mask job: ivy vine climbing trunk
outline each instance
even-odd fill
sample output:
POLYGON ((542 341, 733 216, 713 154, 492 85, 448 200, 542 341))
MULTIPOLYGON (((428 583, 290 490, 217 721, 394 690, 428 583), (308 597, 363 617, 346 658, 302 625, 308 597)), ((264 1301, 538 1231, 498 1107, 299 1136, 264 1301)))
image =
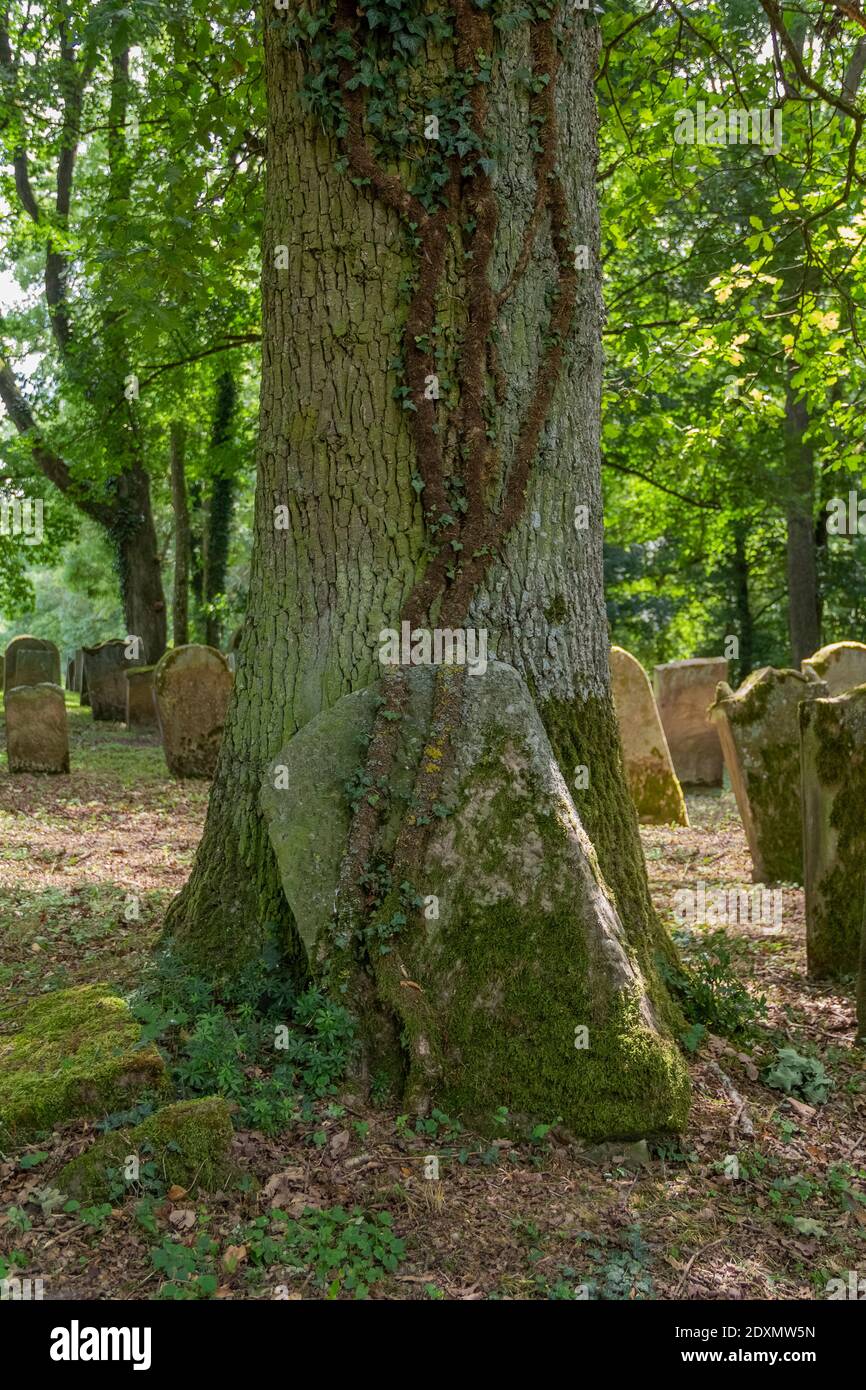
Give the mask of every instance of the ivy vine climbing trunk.
POLYGON ((204 834, 190 880, 170 911, 166 929, 176 948, 212 974, 231 974, 261 949, 268 930, 277 930, 290 957, 296 940, 258 803, 263 769, 291 735, 339 698, 379 678, 379 634, 408 616, 485 627, 498 657, 516 667, 530 686, 635 954, 650 971, 653 949, 669 949, 650 905, 636 819, 627 790, 610 688, 603 582, 599 437, 602 307, 596 191, 596 117, 593 84, 599 49, 598 27, 587 12, 532 6, 523 15, 457 3, 445 21, 408 2, 405 11, 424 44, 411 59, 348 0, 338 0, 325 27, 295 4, 265 26, 270 133, 263 247, 263 365, 254 545, 248 606, 231 705, 204 834), (391 146, 381 133, 390 119, 415 133, 391 146), (357 63, 367 61, 368 89, 354 81, 357 63), (336 73, 332 84, 304 79, 336 73))

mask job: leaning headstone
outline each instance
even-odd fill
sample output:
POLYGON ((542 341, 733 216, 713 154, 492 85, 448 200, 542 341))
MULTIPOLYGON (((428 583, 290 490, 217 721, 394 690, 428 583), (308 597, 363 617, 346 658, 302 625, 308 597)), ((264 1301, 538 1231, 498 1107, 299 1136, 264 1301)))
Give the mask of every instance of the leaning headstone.
POLYGON ((719 685, 710 716, 719 734, 727 768, 751 854, 753 882, 803 882, 803 840, 799 810, 800 758, 799 704, 827 696, 827 685, 797 672, 766 667, 753 672, 735 693, 725 681, 719 685))
POLYGON ((854 974, 858 968, 863 920, 866 904, 866 687, 861 686, 843 695, 800 705, 802 795, 804 848, 807 963, 810 975, 821 977, 854 974))
POLYGON ((23 634, 12 640, 6 648, 4 668, 4 694, 15 687, 45 683, 60 685, 60 657, 58 649, 53 642, 23 634))
POLYGON ((154 694, 153 678, 155 666, 143 666, 126 671, 127 693, 126 723, 128 728, 152 728, 158 724, 154 694))
POLYGON ((613 693, 630 792, 640 820, 652 824, 689 825, 685 802, 680 784, 674 772, 669 749, 648 677, 640 663, 625 649, 613 646, 609 656, 613 693))
POLYGON ((37 685, 18 686, 8 691, 5 698, 6 737, 9 773, 69 773, 69 753, 67 723, 64 694, 60 685, 45 683, 37 685))
MULTIPOLYGON (((488 1125, 492 1096, 516 1118, 556 1112, 567 1132, 592 1140, 680 1130, 688 1107, 685 1073, 656 1010, 649 957, 641 967, 610 897, 529 690, 515 669, 492 659, 483 675, 466 676, 448 718, 450 748, 438 797, 446 813, 430 822, 412 890, 423 897, 423 909, 403 906, 397 888, 370 919, 368 946, 379 998, 388 1001, 378 1022, 369 1008, 364 1041, 374 1073, 380 1051, 408 1066, 401 1097, 424 1095, 451 1113, 488 1125)), ((382 687, 379 683, 342 698, 302 728, 279 752, 262 781, 261 802, 287 900, 311 962, 342 969, 348 944, 331 935, 332 916, 351 819, 350 786, 364 740, 371 732, 382 687)), ((397 731, 401 746, 388 780, 392 808, 406 807, 419 757, 433 767, 443 752, 432 722, 435 668, 421 665, 408 671, 409 697, 397 731)), ((386 819, 381 848, 385 857, 392 851, 400 815, 386 819)))
POLYGON ((805 673, 809 667, 818 678, 826 683, 830 697, 844 693, 866 682, 866 645, 852 640, 827 645, 801 663, 801 668, 805 673))
POLYGON ((168 650, 154 669, 153 678, 156 706, 163 747, 169 770, 176 777, 212 777, 215 771, 232 684, 232 674, 222 653, 209 646, 191 644, 168 650))
POLYGON ((97 646, 84 648, 84 678, 86 682, 94 720, 124 722, 126 718, 126 671, 144 665, 143 657, 132 655, 134 649, 126 639, 112 639, 97 646))
POLYGON ((655 667, 654 680, 656 702, 677 777, 681 784, 720 786, 722 781, 723 765, 722 749, 717 731, 709 721, 708 711, 714 699, 717 684, 727 679, 728 663, 726 658, 696 658, 666 663, 655 667))

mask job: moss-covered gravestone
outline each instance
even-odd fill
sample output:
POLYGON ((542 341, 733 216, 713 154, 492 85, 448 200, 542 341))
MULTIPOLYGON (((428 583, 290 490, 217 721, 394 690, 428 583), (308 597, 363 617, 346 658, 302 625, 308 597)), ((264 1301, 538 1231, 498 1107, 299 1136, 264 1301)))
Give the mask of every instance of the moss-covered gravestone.
POLYGON ((153 677, 156 705, 163 746, 169 770, 176 777, 212 777, 215 771, 232 684, 232 675, 224 656, 213 647, 191 644, 167 651, 155 668, 153 677))
POLYGON ((47 994, 25 1006, 17 1032, 0 1038, 0 1142, 22 1143, 62 1121, 80 1117, 99 1118, 112 1111, 130 1108, 144 1091, 166 1092, 168 1088, 162 1058, 154 1045, 140 1046, 141 1027, 133 1018, 126 1003, 103 985, 89 984, 47 994))
POLYGON ((7 758, 10 773, 41 773, 60 774, 69 772, 69 751, 67 721, 64 693, 60 685, 46 684, 18 686, 6 693, 5 704, 7 758))
POLYGON ((624 649, 614 646, 609 653, 612 687, 630 792, 640 819, 647 823, 689 825, 682 789, 674 771, 670 753, 648 677, 640 663, 624 649))
POLYGON ((126 723, 128 728, 152 728, 158 725, 154 691, 154 666, 142 666, 126 672, 127 690, 126 723))
MULTIPOLYGON (((427 770, 446 757, 441 793, 412 893, 424 907, 402 911, 397 886, 366 929, 368 971, 399 1051, 389 1051, 370 1016, 360 1015, 371 1079, 389 1083, 409 1109, 432 1102, 487 1129, 498 1107, 507 1107, 512 1125, 557 1114, 570 1132, 591 1139, 678 1131, 686 1119, 689 1091, 681 1056, 663 1021, 670 1006, 651 959, 639 962, 599 873, 598 865, 526 684, 512 667, 491 660, 484 675, 465 675, 450 725, 447 755, 431 731, 434 667, 416 667, 409 671, 409 702, 399 724, 400 752, 389 779, 389 808, 379 849, 387 855, 405 813, 418 759, 427 770)), ((285 893, 314 970, 324 970, 339 998, 341 980, 354 980, 348 942, 333 939, 332 916, 351 817, 347 792, 374 721, 379 685, 342 698, 299 731, 268 768, 260 796, 285 893)))
POLYGON ((70 1161, 60 1172, 56 1182, 61 1190, 84 1202, 115 1200, 126 1182, 134 1192, 140 1174, 151 1164, 166 1187, 176 1185, 193 1194, 237 1186, 242 1173, 229 1155, 234 1135, 229 1103, 220 1096, 182 1101, 165 1106, 136 1126, 112 1131, 96 1141, 90 1148, 70 1161))
POLYGON ((766 667, 752 673, 735 693, 724 681, 719 685, 710 716, 718 730, 728 771, 750 849, 754 882, 803 882, 803 843, 800 810, 800 740, 798 708, 801 702, 827 696, 826 685, 797 672, 766 667))
POLYGON ((25 635, 12 639, 6 648, 4 666, 4 695, 16 687, 48 683, 60 686, 61 679, 59 650, 53 642, 25 635))
POLYGON ((124 722, 126 717, 127 671, 145 664, 143 657, 134 654, 137 644, 126 639, 112 639, 94 647, 84 647, 84 678, 88 692, 94 720, 124 722))
POLYGON ((862 925, 866 908, 866 687, 861 686, 842 696, 805 703, 800 708, 802 793, 808 971, 815 977, 855 974, 859 963, 862 925))
POLYGON ((709 721, 708 711, 714 699, 717 684, 727 679, 728 663, 726 658, 696 658, 676 661, 656 666, 654 674, 655 697, 676 773, 682 785, 722 785, 723 755, 717 731, 709 721))
POLYGON ((866 645, 855 641, 847 641, 827 645, 801 663, 801 669, 805 672, 810 668, 819 679, 826 683, 828 696, 833 697, 846 692, 861 684, 866 683, 866 645))

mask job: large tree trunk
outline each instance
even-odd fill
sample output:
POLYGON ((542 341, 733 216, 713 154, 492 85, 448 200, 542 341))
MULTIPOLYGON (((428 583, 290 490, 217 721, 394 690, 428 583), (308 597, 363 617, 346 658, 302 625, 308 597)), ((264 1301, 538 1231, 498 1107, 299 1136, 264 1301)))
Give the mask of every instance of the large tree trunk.
MULTIPOLYGON (((290 957, 296 940, 258 803, 263 768, 293 733, 344 695, 378 678, 379 630, 399 626, 400 614, 426 562, 417 457, 392 362, 401 355, 406 280, 414 268, 394 210, 336 165, 340 150, 298 103, 302 61, 272 25, 265 35, 270 109, 267 194, 263 244, 263 356, 258 483, 249 603, 232 700, 204 835, 190 880, 169 913, 168 930, 178 948, 211 974, 234 971, 259 950, 268 929, 278 930, 290 957), (287 507, 287 529, 275 529, 275 508, 287 507), (288 247, 288 267, 280 268, 276 247, 288 247)), ((577 304, 561 370, 529 475, 525 507, 473 601, 470 622, 489 628, 491 648, 526 676, 569 786, 579 765, 589 769, 589 789, 573 794, 636 955, 648 968, 653 949, 668 949, 650 905, 636 819, 625 780, 609 679, 607 626, 603 597, 599 422, 602 311, 595 179, 596 127, 593 81, 599 46, 597 28, 579 14, 566 37, 556 85, 557 151, 575 247, 589 248, 577 278, 577 304)), ((498 290, 517 266, 517 282, 500 315, 497 434, 506 457, 544 385, 537 380, 558 266, 547 216, 539 214, 538 246, 524 258, 524 229, 532 223, 536 185, 529 103, 516 74, 531 62, 528 27, 509 37, 489 88, 491 145, 507 152, 494 177, 499 210, 489 279, 498 290)), ((466 338, 464 261, 448 255, 443 336, 466 338)))

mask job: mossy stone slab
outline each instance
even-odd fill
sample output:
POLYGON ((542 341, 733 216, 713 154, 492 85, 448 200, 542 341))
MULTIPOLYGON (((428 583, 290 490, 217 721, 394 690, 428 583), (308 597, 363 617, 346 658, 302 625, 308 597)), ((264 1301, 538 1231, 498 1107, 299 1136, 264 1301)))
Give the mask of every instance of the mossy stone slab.
POLYGON ((0 1038, 0 1140, 22 1142, 62 1121, 79 1117, 100 1117, 114 1110, 127 1108, 145 1091, 169 1089, 163 1061, 155 1045, 139 1046, 141 1030, 125 1002, 104 985, 89 984, 47 994, 25 1007, 18 1032, 0 1038))
POLYGON ((640 820, 648 824, 672 824, 688 826, 689 822, 683 792, 674 770, 670 752, 647 673, 633 655, 614 645, 609 654, 612 688, 630 793, 640 820))
POLYGON ((809 974, 818 978, 854 975, 859 967, 862 932, 866 903, 866 684, 843 695, 800 704, 802 798, 804 847, 807 961, 809 974))
POLYGON ((230 1156, 233 1133, 230 1104, 222 1097, 181 1101, 165 1106, 136 1126, 111 1132, 96 1141, 87 1151, 70 1161, 60 1172, 57 1183, 61 1190, 83 1200, 96 1201, 116 1198, 119 1183, 128 1182, 131 1190, 135 1190, 135 1179, 128 1174, 130 1156, 136 1158, 140 1168, 153 1162, 166 1186, 178 1185, 188 1192, 210 1192, 237 1186, 243 1174, 230 1156))
POLYGON ((827 697, 826 684, 792 670, 764 667, 750 674, 735 693, 725 682, 719 684, 710 714, 720 737, 726 765, 750 849, 754 883, 803 882, 803 835, 800 808, 800 737, 798 708, 802 702, 827 697))

